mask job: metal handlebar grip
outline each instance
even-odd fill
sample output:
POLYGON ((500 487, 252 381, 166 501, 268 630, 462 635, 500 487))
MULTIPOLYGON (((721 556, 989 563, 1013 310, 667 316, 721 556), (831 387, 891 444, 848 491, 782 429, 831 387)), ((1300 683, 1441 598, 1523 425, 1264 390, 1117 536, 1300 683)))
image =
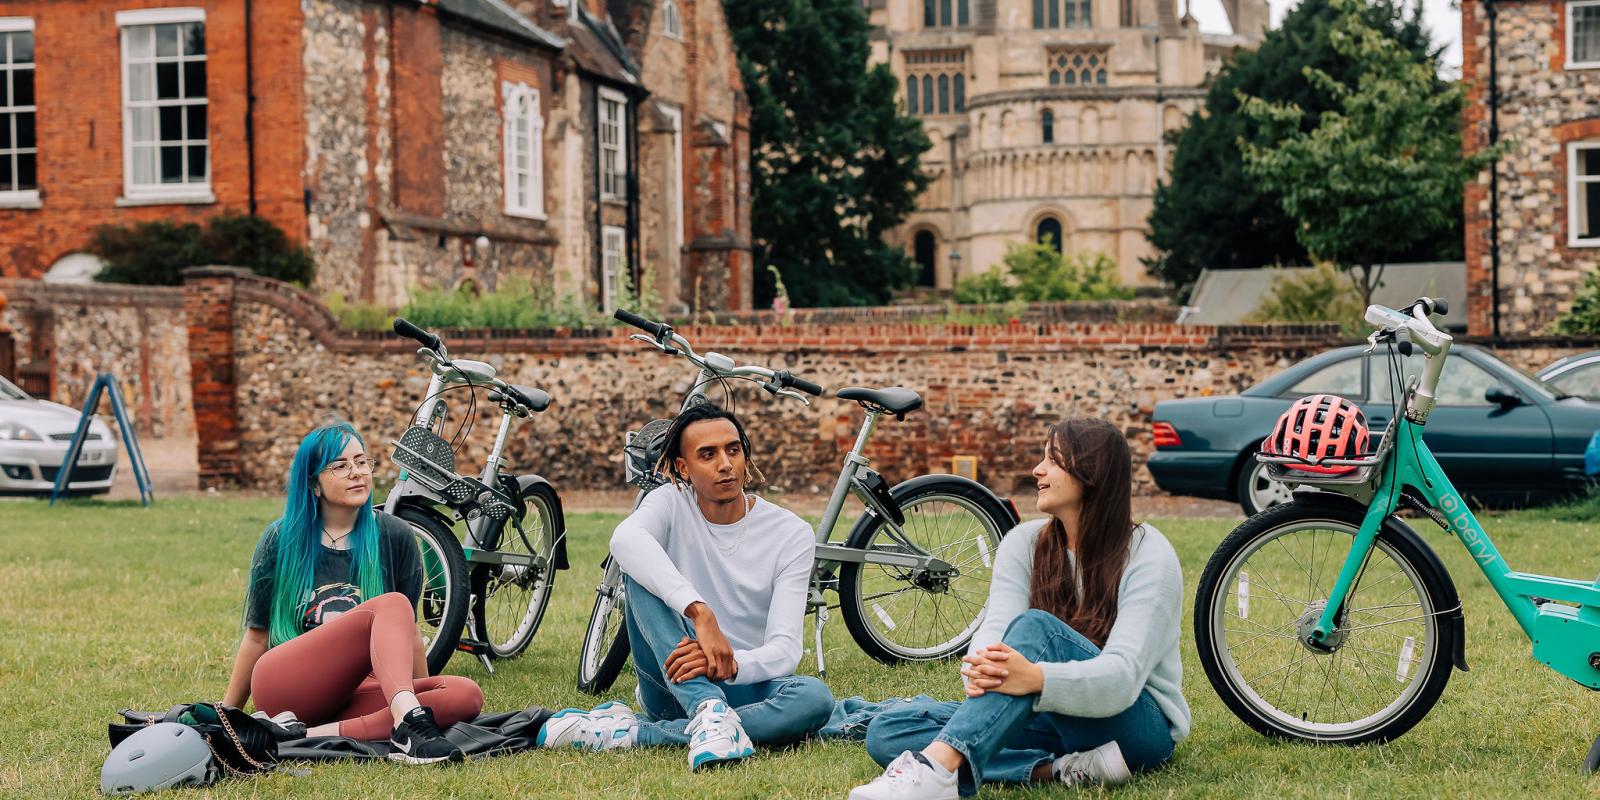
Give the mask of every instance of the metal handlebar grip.
POLYGON ((672 330, 669 326, 663 323, 655 322, 627 310, 619 308, 615 310, 614 315, 616 319, 645 331, 658 339, 662 337, 663 332, 672 330))
POLYGON ((402 318, 395 318, 393 322, 393 329, 396 334, 416 341, 425 347, 435 351, 443 350, 442 340, 437 336, 402 318))

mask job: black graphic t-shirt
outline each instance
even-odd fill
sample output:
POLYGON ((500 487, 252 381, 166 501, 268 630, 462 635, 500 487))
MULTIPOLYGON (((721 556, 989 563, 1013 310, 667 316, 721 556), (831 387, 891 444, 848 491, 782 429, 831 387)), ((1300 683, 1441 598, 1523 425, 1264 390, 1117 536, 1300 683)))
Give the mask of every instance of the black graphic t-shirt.
MULTIPOLYGON (((310 592, 302 604, 302 631, 308 631, 352 609, 364 601, 353 571, 353 557, 350 551, 323 546, 319 554, 310 592)), ((420 559, 413 532, 403 520, 378 511, 379 553, 385 580, 385 591, 398 591, 406 595, 414 609, 420 599, 422 578, 420 559)), ((252 558, 246 606, 245 624, 250 628, 269 629, 274 585, 277 528, 274 524, 265 531, 252 558)))

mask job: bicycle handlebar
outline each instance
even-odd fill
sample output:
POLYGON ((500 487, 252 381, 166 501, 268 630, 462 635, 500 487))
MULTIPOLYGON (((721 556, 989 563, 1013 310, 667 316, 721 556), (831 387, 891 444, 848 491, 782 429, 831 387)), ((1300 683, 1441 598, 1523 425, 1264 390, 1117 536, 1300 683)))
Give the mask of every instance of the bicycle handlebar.
POLYGON ((794 388, 816 397, 820 397, 824 391, 823 387, 794 375, 787 370, 777 371, 774 377, 781 386, 794 388))
POLYGON ((1451 336, 1439 330, 1428 317, 1434 313, 1447 313, 1448 303, 1442 299, 1421 297, 1402 310, 1398 310, 1375 304, 1368 307, 1364 316, 1366 321, 1379 329, 1375 336, 1389 335, 1399 344, 1402 354, 1409 355, 1413 344, 1429 355, 1438 355, 1446 350, 1452 340, 1451 336))
POLYGON ((670 325, 653 321, 622 308, 617 308, 613 314, 616 319, 645 331, 658 340, 662 338, 664 333, 669 333, 673 330, 670 325))
POLYGON ((443 341, 437 336, 402 318, 396 317, 393 322, 393 331, 398 335, 415 340, 423 346, 436 352, 444 352, 443 341))

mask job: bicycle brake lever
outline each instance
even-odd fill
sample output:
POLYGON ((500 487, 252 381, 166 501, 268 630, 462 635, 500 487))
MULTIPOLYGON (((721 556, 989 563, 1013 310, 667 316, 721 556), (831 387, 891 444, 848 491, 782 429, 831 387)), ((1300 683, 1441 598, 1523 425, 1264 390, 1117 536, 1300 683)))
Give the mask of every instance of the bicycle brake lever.
POLYGON ((1376 330, 1367 337, 1368 346, 1363 353, 1370 354, 1374 352, 1379 343, 1384 332, 1381 330, 1376 330))

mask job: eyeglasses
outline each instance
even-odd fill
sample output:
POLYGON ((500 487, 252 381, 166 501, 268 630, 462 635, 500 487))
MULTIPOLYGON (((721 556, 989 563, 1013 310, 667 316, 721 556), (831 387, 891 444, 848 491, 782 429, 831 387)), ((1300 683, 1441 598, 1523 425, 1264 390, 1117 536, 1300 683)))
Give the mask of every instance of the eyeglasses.
POLYGON ((370 474, 374 468, 371 460, 365 456, 359 456, 352 461, 341 459, 330 463, 324 470, 340 478, 347 478, 354 474, 370 474))

